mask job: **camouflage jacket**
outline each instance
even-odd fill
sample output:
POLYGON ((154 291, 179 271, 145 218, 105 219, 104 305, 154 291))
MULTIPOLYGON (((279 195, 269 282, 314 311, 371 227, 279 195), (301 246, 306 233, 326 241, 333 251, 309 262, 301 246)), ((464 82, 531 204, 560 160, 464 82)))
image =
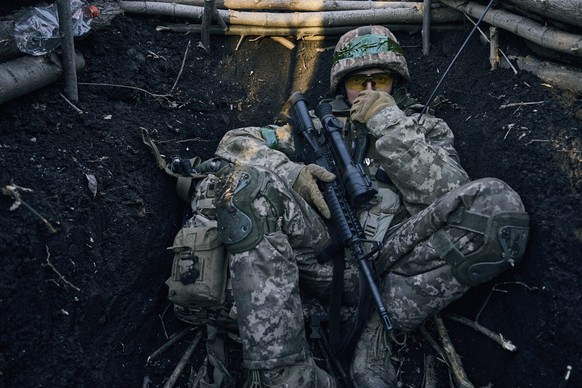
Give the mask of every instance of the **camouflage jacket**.
MULTIPOLYGON (((386 107, 373 116, 367 124, 368 130, 372 137, 367 154, 368 170, 383 197, 380 211, 392 215, 386 224, 390 224, 394 215, 406 211, 411 214, 415 214, 444 194, 470 180, 460 164, 458 154, 453 147, 454 137, 448 125, 441 119, 425 113, 419 122, 419 111, 422 106, 409 96, 403 88, 393 93, 397 105, 386 107), (388 182, 375 179, 377 169, 384 170, 389 178, 388 182)), ((292 161, 288 155, 294 152, 293 136, 289 125, 279 126, 270 125, 265 127, 248 127, 228 131, 220 142, 215 155, 234 164, 245 164, 265 166, 275 171, 291 188, 304 164, 292 161)), ((341 97, 331 101, 334 114, 346 123, 346 141, 355 138, 357 130, 347 119, 349 108, 341 97)), ((319 125, 318 119, 314 117, 314 124, 319 125)))

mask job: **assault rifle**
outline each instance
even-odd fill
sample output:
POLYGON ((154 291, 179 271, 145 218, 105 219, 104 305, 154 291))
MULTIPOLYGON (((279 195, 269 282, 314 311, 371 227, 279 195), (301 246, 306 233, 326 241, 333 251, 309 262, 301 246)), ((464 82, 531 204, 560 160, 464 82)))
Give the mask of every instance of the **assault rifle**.
MULTIPOLYGON (((336 179, 328 183, 321 183, 320 187, 324 198, 330 210, 332 222, 343 249, 345 246, 349 251, 352 259, 356 260, 368 286, 360 289, 360 294, 368 292, 368 301, 371 295, 386 332, 392 331, 392 324, 375 282, 369 260, 381 250, 380 242, 367 240, 356 210, 367 204, 377 193, 363 169, 362 165, 354 162, 342 137, 343 124, 332 113, 332 106, 327 103, 320 104, 314 111, 322 124, 323 130, 316 129, 308 110, 306 100, 300 92, 294 92, 284 106, 282 113, 289 120, 296 134, 300 135, 304 142, 303 152, 305 163, 315 163, 336 175, 336 179), (371 247, 368 251, 366 245, 371 247)), ((362 303, 361 297, 359 308, 361 315, 352 332, 360 330, 367 317, 367 303, 362 303)), ((334 267, 334 281, 336 277, 335 271, 336 261, 334 267)), ((342 258, 340 265, 344 263, 342 258)))

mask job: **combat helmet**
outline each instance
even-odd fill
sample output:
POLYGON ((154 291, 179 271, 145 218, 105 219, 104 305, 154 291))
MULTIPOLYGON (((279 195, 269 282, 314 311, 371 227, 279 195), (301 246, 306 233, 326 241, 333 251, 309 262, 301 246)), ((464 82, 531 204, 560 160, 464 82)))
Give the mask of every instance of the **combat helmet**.
POLYGON ((331 70, 330 83, 332 94, 336 94, 343 78, 347 74, 360 69, 372 67, 385 68, 400 76, 401 80, 406 81, 410 80, 407 64, 403 51, 396 38, 389 29, 382 26, 373 25, 375 26, 363 26, 348 32, 341 36, 335 48, 333 56, 333 62, 331 70))

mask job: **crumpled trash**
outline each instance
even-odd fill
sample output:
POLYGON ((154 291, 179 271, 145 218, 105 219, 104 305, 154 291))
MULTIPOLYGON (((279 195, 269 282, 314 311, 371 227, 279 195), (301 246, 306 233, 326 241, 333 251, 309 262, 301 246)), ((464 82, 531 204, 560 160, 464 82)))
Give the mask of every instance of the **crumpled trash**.
MULTIPOLYGON (((59 27, 58 8, 55 2, 53 4, 46 6, 33 7, 15 21, 14 36, 16 44, 19 50, 25 53, 36 56, 44 55, 56 49, 61 44, 61 35, 59 27)), ((97 7, 89 5, 84 0, 70 0, 71 5, 73 36, 81 36, 85 34, 90 30, 93 19, 99 15, 99 11, 97 7)))

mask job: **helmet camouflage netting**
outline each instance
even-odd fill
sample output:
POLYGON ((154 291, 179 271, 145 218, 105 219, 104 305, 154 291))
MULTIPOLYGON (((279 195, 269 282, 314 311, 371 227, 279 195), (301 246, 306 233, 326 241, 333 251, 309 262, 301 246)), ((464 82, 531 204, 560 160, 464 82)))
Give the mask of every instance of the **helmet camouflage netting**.
POLYGON ((341 36, 335 48, 333 58, 333 64, 331 70, 330 84, 332 94, 336 93, 342 79, 349 73, 365 68, 376 67, 386 69, 398 75, 405 81, 409 81, 410 78, 406 61, 403 51, 396 38, 389 29, 382 26, 364 26, 350 31, 341 36))

